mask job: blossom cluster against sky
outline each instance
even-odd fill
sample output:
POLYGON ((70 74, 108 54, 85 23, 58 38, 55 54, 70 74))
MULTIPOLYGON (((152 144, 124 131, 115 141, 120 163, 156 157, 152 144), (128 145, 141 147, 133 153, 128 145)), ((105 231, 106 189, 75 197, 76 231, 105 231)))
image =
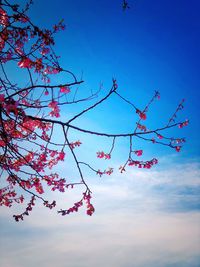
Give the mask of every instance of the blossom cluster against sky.
MULTIPOLYGON (((131 168, 124 175, 117 172, 112 175, 101 179, 89 173, 85 174, 93 192, 93 200, 96 211, 92 217, 86 216, 83 209, 79 214, 63 217, 40 206, 36 207, 31 216, 21 223, 16 224, 12 218, 13 210, 1 208, 0 217, 0 265, 6 267, 44 266, 75 267, 93 266, 118 267, 188 267, 200 267, 200 176, 199 153, 200 149, 199 134, 200 129, 199 120, 199 88, 200 80, 198 71, 200 67, 200 25, 199 12, 200 4, 198 0, 154 1, 143 0, 137 1, 129 1, 130 9, 124 12, 121 7, 121 0, 111 1, 74 0, 44 1, 35 0, 29 14, 35 23, 48 28, 64 17, 66 25, 66 31, 58 34, 56 50, 61 57, 61 63, 85 81, 82 94, 97 90, 103 82, 102 96, 111 86, 113 76, 117 79, 120 93, 143 108, 156 89, 160 91, 161 99, 155 103, 147 115, 147 125, 156 127, 165 124, 181 99, 185 98, 185 108, 180 114, 180 120, 190 119, 190 125, 181 130, 176 129, 174 133, 181 137, 186 137, 187 141, 182 151, 178 153, 168 148, 138 143, 144 149, 146 157, 158 157, 159 165, 148 171, 131 168)), ((86 128, 112 132, 128 132, 133 121, 132 109, 114 97, 96 111, 89 114, 79 122, 86 128)), ((97 151, 110 146, 111 141, 80 136, 85 144, 79 153, 87 159, 91 158, 90 147, 97 151)), ((112 161, 108 163, 117 169, 125 157, 127 143, 125 139, 117 145, 112 161)), ((67 207, 76 200, 79 193, 79 189, 69 192, 68 196, 57 194, 48 196, 57 199, 59 207, 67 207)), ((73 167, 69 166, 71 162, 66 162, 60 167, 63 173, 74 173, 73 167)), ((77 110, 75 105, 71 110, 66 109, 62 112, 66 117, 77 110)))

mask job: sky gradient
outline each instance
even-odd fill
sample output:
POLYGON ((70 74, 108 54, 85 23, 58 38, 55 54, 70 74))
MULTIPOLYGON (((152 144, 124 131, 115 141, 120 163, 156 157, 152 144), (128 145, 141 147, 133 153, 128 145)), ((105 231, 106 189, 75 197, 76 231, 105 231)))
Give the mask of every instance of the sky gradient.
MULTIPOLYGON (((12 209, 0 208, 0 267, 31 267, 35 266, 80 267, 100 266, 113 267, 200 267, 200 145, 199 138, 200 126, 199 121, 200 49, 200 21, 199 17, 200 5, 198 0, 154 1, 145 0, 135 1, 129 0, 130 9, 124 12, 121 7, 121 1, 65 0, 51 1, 35 0, 29 14, 35 23, 44 27, 49 27, 64 18, 67 29, 57 35, 55 49, 61 57, 61 63, 86 82, 79 90, 79 95, 88 95, 92 91, 98 90, 99 84, 104 83, 100 96, 106 95, 112 85, 112 78, 116 77, 119 87, 119 92, 142 109, 152 96, 155 89, 160 91, 161 99, 155 103, 148 113, 147 125, 152 128, 164 125, 176 108, 181 99, 185 98, 185 108, 179 115, 180 120, 190 119, 189 127, 174 130, 173 134, 186 138, 187 142, 180 153, 165 147, 138 142, 134 147, 144 149, 146 158, 157 157, 160 164, 148 171, 131 168, 123 175, 116 171, 112 176, 107 176, 100 179, 87 171, 84 173, 93 193, 93 201, 96 211, 92 217, 86 216, 84 209, 77 214, 61 217, 54 211, 47 210, 39 205, 34 209, 31 216, 21 223, 14 222, 12 209)), ((118 133, 130 132, 135 122, 136 116, 132 109, 117 98, 113 97, 96 110, 83 117, 78 123, 88 129, 118 133)), ((91 160, 95 164, 104 164, 95 158, 94 152, 109 149, 113 140, 76 135, 85 145, 79 149, 79 156, 91 160)), ((127 140, 120 140, 117 144, 110 165, 116 169, 125 161, 128 153, 127 140)), ((69 207, 79 196, 81 190, 75 189, 64 195, 49 193, 49 199, 57 199, 58 207, 69 207)), ((72 175, 76 175, 74 168, 69 159, 66 163, 62 163, 58 171, 72 175)), ((67 117, 78 111, 78 106, 62 110, 62 115, 67 117)))

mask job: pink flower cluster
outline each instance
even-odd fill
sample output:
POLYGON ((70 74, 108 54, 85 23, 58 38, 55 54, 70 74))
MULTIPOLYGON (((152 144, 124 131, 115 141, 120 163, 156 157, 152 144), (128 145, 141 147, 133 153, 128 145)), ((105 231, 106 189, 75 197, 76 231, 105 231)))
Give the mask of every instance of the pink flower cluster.
POLYGON ((137 124, 137 128, 144 132, 148 131, 147 130, 146 126, 139 123, 135 123, 137 124))
POLYGON ((105 174, 107 175, 111 175, 113 172, 113 168, 108 168, 108 169, 103 171, 99 170, 95 173, 100 176, 100 177, 105 174))
POLYGON ((52 117, 58 117, 56 118, 60 117, 60 109, 58 105, 58 102, 53 100, 54 101, 51 101, 48 105, 48 107, 52 109, 52 111, 48 114, 52 117))
POLYGON ((154 165, 158 163, 158 160, 154 158, 152 160, 144 162, 142 161, 137 161, 130 159, 128 165, 131 166, 137 166, 139 168, 144 168, 149 169, 154 165))
POLYGON ((86 210, 87 215, 92 216, 92 214, 93 214, 95 210, 93 205, 91 203, 91 194, 89 193, 83 193, 84 197, 82 198, 84 199, 86 203, 87 211, 86 210))
POLYGON ((19 220, 23 220, 25 215, 28 216, 30 211, 32 211, 34 204, 35 206, 34 200, 35 202, 35 196, 32 196, 32 197, 29 203, 28 204, 27 208, 26 208, 25 212, 21 213, 23 214, 17 215, 13 215, 14 218, 17 223, 19 220))
POLYGON ((97 152, 97 157, 103 159, 103 158, 106 159, 111 159, 111 155, 109 154, 107 154, 102 151, 101 152, 97 152))
POLYGON ((72 149, 76 148, 74 147, 79 147, 82 143, 78 140, 79 141, 72 142, 69 144, 72 149))
POLYGON ((11 207, 13 202, 19 203, 23 203, 24 199, 25 198, 21 195, 20 197, 16 197, 17 194, 16 193, 13 189, 13 186, 11 185, 9 185, 3 188, 0 188, 0 206, 2 206, 11 207))
POLYGON ((179 128, 182 128, 188 125, 189 124, 189 120, 187 120, 183 122, 178 125, 179 128))
POLYGON ((142 156, 143 152, 143 150, 135 150, 134 153, 138 156, 142 156))
POLYGON ((146 120, 147 116, 146 118, 146 114, 138 109, 136 109, 136 112, 139 116, 141 120, 146 120))
POLYGON ((86 211, 87 215, 92 216, 92 214, 93 214, 95 210, 93 205, 91 203, 91 194, 89 193, 83 193, 83 198, 79 201, 74 203, 74 205, 70 208, 66 210, 62 210, 62 209, 58 211, 59 214, 60 212, 62 216, 64 216, 74 212, 78 212, 79 208, 83 206, 83 201, 85 201, 87 210, 86 211))
POLYGON ((63 93, 67 94, 70 93, 70 88, 66 86, 61 86, 60 88, 60 92, 63 93))

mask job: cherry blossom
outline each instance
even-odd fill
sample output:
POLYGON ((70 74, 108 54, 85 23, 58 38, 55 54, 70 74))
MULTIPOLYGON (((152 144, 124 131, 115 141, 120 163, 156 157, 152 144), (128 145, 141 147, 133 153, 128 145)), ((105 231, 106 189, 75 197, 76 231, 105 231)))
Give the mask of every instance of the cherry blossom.
POLYGON ((107 154, 102 151, 101 152, 97 152, 97 157, 103 159, 101 158, 107 159, 111 159, 111 155, 109 154, 107 154))
POLYGON ((32 68, 33 67, 33 63, 30 59, 25 57, 26 58, 24 58, 20 61, 18 62, 18 66, 21 68, 32 68))
POLYGON ((134 153, 138 156, 142 156, 143 152, 143 150, 135 150, 134 153))
POLYGON ((70 93, 70 88, 65 86, 61 86, 63 87, 60 87, 60 92, 67 94, 70 93))
POLYGON ((138 109, 136 109, 136 112, 139 116, 141 120, 146 120, 147 117, 146 114, 138 109))
POLYGON ((49 29, 37 26, 26 14, 31 7, 32 1, 28 3, 25 9, 6 0, 2 0, 0 8, 0 57, 2 69, 2 76, 0 80, 0 161, 2 184, 0 191, 0 206, 12 208, 17 204, 25 206, 24 211, 20 214, 13 216, 16 222, 22 221, 25 217, 29 216, 36 203, 41 203, 45 208, 54 209, 57 205, 56 200, 45 199, 49 197, 48 192, 57 192, 65 194, 77 187, 81 188, 81 196, 65 209, 59 209, 57 214, 66 215, 78 212, 80 208, 85 208, 85 213, 91 217, 95 211, 92 201, 92 193, 88 181, 88 176, 85 172, 87 167, 97 178, 107 178, 114 173, 113 162, 113 154, 118 146, 118 140, 122 138, 127 141, 127 153, 118 158, 125 157, 125 164, 121 163, 118 171, 122 173, 126 171, 126 167, 134 167, 146 169, 150 169, 159 162, 156 158, 149 160, 136 160, 134 158, 143 156, 143 149, 134 150, 133 146, 137 148, 137 139, 148 143, 167 147, 180 152, 186 140, 182 137, 176 136, 172 138, 166 134, 166 129, 183 128, 189 124, 189 119, 182 122, 178 121, 178 114, 183 109, 185 100, 182 100, 166 124, 151 128, 151 122, 147 115, 153 103, 160 98, 160 93, 156 90, 151 99, 147 101, 145 108, 141 110, 137 108, 137 104, 125 98, 116 79, 110 79, 110 88, 105 88, 101 85, 99 90, 94 93, 87 95, 83 89, 79 95, 79 88, 83 82, 70 70, 60 65, 60 58, 54 50, 55 40, 55 34, 65 28, 64 21, 60 21, 49 29), (116 97, 133 108, 138 116, 137 121, 126 127, 129 131, 121 133, 120 126, 116 133, 88 129, 86 125, 79 123, 82 117, 92 111, 112 97, 116 97), (85 148, 85 141, 82 145, 84 135, 96 137, 96 144, 100 144, 101 137, 107 140, 109 149, 107 152, 99 151, 95 153, 96 149, 91 143, 91 151, 85 148), (76 176, 69 173, 62 172, 63 161, 66 165, 72 164, 77 171, 76 176), (18 73, 23 73, 23 79, 19 83, 15 77, 18 73), (9 69, 11 65, 15 69, 16 75, 10 75, 9 69), (62 108, 69 111, 66 117, 66 112, 61 112, 62 108), (95 155, 99 159, 103 159, 106 161, 95 160, 95 155), (77 109, 70 109, 74 103, 77 109), (142 120, 146 120, 145 125, 141 124, 142 120), (80 104, 86 102, 85 108, 80 104), (107 165, 108 161, 112 167, 107 165), (159 140, 155 141, 156 136, 159 140))

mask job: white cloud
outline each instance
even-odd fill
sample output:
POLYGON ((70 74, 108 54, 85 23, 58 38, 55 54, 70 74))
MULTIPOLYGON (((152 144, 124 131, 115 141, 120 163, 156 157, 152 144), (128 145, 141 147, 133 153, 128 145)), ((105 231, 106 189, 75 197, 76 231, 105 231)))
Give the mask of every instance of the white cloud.
MULTIPOLYGON (((199 187, 199 163, 188 163, 177 165, 166 170, 153 169, 148 172, 135 169, 122 175, 106 176, 97 180, 88 177, 94 195, 93 200, 96 210, 95 214, 91 217, 85 215, 84 207, 79 213, 63 217, 43 207, 37 206, 32 213, 24 222, 16 224, 2 208, 1 217, 1 239, 0 262, 2 266, 31 267, 36 265, 45 267, 52 266, 63 267, 67 266, 78 267, 94 266, 117 267, 138 267, 189 266, 194 267, 198 266, 200 246, 200 213, 198 208, 192 208, 192 203, 198 200, 195 192, 180 193, 180 189, 189 187, 194 188, 199 187), (184 205, 189 202, 190 206, 188 210, 183 209, 180 213, 176 205, 184 205), (175 207, 172 213, 166 205, 175 207), (159 192, 159 185, 162 190, 159 192)), ((56 194, 60 206, 69 207, 80 192, 72 190, 69 196, 56 194)))
POLYGON ((97 214, 93 217, 76 217, 76 222, 69 217, 65 217, 62 225, 58 224, 55 220, 53 225, 48 229, 48 220, 46 223, 46 228, 35 228, 33 224, 24 227, 14 226, 16 232, 19 231, 21 235, 13 234, 4 236, 4 245, 1 249, 1 256, 2 266, 12 266, 19 267, 41 265, 45 267, 52 266, 63 267, 67 265, 72 267, 101 266, 109 267, 136 266, 169 266, 166 264, 174 264, 178 262, 180 266, 188 262, 188 266, 198 266, 190 264, 194 261, 198 259, 200 244, 200 229, 199 225, 200 213, 184 214, 171 214, 155 213, 137 214, 118 211, 110 211, 109 215, 97 214), (17 245, 14 241, 17 240, 17 245))

